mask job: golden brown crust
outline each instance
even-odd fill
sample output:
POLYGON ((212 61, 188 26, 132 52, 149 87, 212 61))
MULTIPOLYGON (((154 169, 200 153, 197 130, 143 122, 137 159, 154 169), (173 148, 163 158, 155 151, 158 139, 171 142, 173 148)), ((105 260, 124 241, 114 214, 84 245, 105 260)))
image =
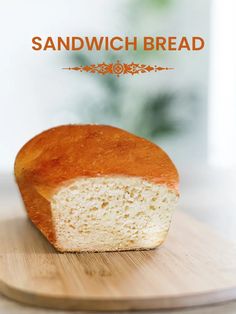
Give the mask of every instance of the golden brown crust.
POLYGON ((28 182, 24 180, 19 180, 18 183, 19 187, 28 215, 31 220, 41 231, 48 239, 51 243, 55 244, 56 239, 53 225, 51 211, 50 202, 39 194, 32 185, 28 182))
POLYGON ((140 177, 158 184, 164 184, 177 191, 178 189, 178 174, 176 169, 169 157, 163 150, 154 144, 142 138, 136 136, 118 128, 102 125, 64 125, 47 130, 36 136, 23 146, 16 157, 15 166, 15 175, 29 216, 36 225, 46 236, 53 244, 55 240, 51 216, 50 202, 46 199, 59 187, 68 181, 79 177, 116 176, 131 176, 140 177))
POLYGON ((177 171, 171 160, 163 150, 154 144, 144 139, 117 128, 109 126, 95 125, 66 125, 50 129, 36 136, 23 146, 17 156, 15 164, 15 172, 17 178, 24 176, 34 185, 55 187, 68 180, 79 177, 91 177, 111 175, 121 175, 141 177, 159 183, 167 184, 171 188, 177 189, 178 183, 178 176, 177 171))

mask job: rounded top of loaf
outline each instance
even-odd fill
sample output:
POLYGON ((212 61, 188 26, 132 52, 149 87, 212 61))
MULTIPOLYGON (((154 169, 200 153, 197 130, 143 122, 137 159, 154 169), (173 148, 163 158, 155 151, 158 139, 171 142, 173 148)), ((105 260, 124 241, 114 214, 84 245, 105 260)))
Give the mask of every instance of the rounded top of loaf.
POLYGON ((179 180, 177 171, 174 165, 168 156, 161 148, 147 140, 141 138, 121 129, 115 127, 104 125, 63 125, 46 130, 33 138, 22 147, 17 156, 15 162, 15 173, 17 181, 26 180, 36 186, 42 186, 50 188, 56 188, 67 181, 81 177, 116 176, 125 176, 140 177, 158 184, 165 184, 171 188, 177 190, 179 180))

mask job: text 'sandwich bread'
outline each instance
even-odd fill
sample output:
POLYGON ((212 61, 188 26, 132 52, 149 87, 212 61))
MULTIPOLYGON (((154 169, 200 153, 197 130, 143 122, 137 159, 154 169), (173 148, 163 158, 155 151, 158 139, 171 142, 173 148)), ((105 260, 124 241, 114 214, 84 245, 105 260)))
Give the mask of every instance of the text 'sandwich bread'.
POLYGON ((172 213, 176 205, 178 197, 178 173, 171 160, 163 150, 154 144, 144 139, 117 128, 103 125, 66 125, 50 129, 36 136, 23 146, 16 157, 15 166, 15 176, 29 217, 34 224, 57 249, 62 252, 137 250, 155 248, 165 240, 170 225, 172 213))

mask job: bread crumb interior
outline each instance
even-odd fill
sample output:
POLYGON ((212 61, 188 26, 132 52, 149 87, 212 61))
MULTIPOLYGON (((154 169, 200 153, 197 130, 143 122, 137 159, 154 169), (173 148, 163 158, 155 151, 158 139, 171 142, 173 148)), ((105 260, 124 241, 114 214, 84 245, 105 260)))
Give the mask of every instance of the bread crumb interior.
POLYGON ((63 187, 54 194, 51 200, 52 215, 56 236, 56 247, 62 251, 106 251, 123 250, 146 249, 153 248, 159 245, 164 241, 170 225, 172 214, 177 202, 177 196, 175 191, 171 190, 165 185, 158 185, 136 177, 97 177, 95 178, 79 178, 68 185, 63 187))

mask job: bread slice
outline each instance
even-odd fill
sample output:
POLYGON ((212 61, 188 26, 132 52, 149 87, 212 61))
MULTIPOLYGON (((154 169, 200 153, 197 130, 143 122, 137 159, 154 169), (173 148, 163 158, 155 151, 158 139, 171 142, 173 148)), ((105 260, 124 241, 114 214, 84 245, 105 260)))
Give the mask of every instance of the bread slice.
POLYGON ((16 157, 15 166, 15 176, 29 217, 35 225, 60 252, 105 251, 148 249, 157 247, 165 240, 170 224, 172 214, 178 200, 178 173, 172 162, 165 152, 153 143, 122 130, 114 127, 101 125, 66 125, 50 129, 38 135, 25 144, 16 157))

